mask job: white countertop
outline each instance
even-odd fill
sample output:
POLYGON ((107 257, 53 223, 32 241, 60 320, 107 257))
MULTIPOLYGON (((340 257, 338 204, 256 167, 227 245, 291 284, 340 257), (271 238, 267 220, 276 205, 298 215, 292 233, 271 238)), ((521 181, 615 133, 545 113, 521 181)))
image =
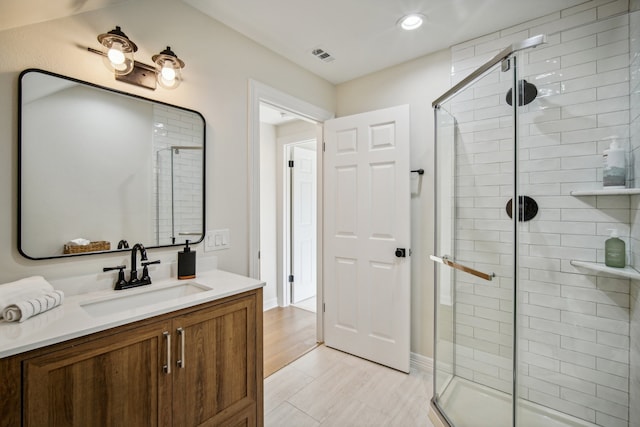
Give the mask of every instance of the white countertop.
POLYGON ((172 279, 163 279, 148 285, 121 291, 103 290, 73 295, 65 298, 63 304, 49 311, 30 318, 22 323, 8 322, 0 319, 0 358, 6 357, 68 340, 158 315, 212 301, 262 287, 265 282, 243 276, 218 270, 211 270, 204 272, 199 272, 197 278, 183 281, 172 279), (162 302, 100 315, 90 315, 81 304, 111 296, 131 295, 165 287, 178 282, 194 283, 208 290, 162 302))

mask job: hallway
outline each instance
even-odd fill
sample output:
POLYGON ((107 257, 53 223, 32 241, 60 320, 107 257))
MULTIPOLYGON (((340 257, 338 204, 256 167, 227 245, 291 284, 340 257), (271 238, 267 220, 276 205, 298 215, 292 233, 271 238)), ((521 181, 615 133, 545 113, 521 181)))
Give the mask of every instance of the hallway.
POLYGON ((264 312, 263 326, 264 336, 264 378, 268 377, 275 372, 298 358, 316 346, 316 313, 294 307, 289 305, 288 307, 277 307, 264 312))

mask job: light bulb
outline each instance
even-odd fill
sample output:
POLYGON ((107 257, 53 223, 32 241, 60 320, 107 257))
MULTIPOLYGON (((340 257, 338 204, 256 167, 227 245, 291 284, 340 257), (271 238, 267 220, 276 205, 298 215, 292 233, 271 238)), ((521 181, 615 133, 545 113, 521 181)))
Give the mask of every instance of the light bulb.
POLYGON ((162 76, 163 79, 169 82, 170 82, 174 81, 176 77, 176 73, 175 69, 171 66, 169 64, 165 63, 162 68, 161 72, 162 76))
POLYGON ((118 42, 114 42, 109 50, 107 55, 110 61, 116 69, 118 65, 122 65, 125 61, 125 56, 122 50, 122 44, 118 42))

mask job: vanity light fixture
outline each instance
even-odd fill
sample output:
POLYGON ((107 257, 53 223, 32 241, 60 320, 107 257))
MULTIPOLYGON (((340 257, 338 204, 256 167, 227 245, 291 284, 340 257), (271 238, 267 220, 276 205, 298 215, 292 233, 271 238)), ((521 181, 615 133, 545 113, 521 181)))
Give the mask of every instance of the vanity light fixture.
POLYGON ((156 71, 158 84, 163 87, 169 89, 177 88, 181 81, 181 69, 184 68, 185 64, 171 49, 168 45, 167 48, 156 55, 152 55, 152 59, 156 66, 156 71))
POLYGON ((411 31, 419 28, 423 24, 424 20, 424 15, 417 13, 413 13, 415 14, 410 14, 403 17, 397 22, 403 30, 411 31))
POLYGON ((135 43, 132 42, 121 29, 118 25, 115 29, 103 34, 98 35, 97 39, 107 50, 105 57, 105 63, 109 69, 113 71, 115 75, 126 75, 133 71, 134 67, 134 59, 133 55, 138 49, 135 43))
POLYGON ((89 51, 103 56, 105 64, 109 70, 113 72, 117 80, 154 90, 157 84, 167 89, 172 89, 178 87, 182 79, 181 70, 186 64, 168 47, 158 54, 151 56, 155 66, 145 64, 134 60, 133 54, 138 50, 136 44, 129 39, 118 25, 114 29, 97 37, 98 41, 106 48, 105 52, 88 47, 89 51))

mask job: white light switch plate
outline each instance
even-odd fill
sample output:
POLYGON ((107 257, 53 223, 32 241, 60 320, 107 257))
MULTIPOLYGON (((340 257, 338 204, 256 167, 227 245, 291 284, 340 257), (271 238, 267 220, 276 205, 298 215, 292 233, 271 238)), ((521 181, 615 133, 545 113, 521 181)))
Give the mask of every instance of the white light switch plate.
POLYGON ((230 248, 230 234, 229 229, 221 229, 217 230, 210 230, 206 232, 204 246, 204 250, 205 252, 221 250, 230 248))

